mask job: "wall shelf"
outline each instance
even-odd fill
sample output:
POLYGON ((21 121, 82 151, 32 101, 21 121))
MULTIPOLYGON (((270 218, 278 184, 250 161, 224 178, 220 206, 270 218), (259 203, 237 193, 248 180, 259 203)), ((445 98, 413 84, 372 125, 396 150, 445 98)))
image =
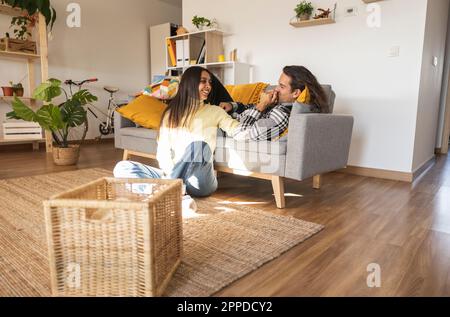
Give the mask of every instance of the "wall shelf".
POLYGON ((321 19, 313 19, 305 21, 293 22, 290 23, 292 26, 297 28, 315 26, 319 25, 332 24, 337 22, 332 18, 323 18, 321 19))
POLYGON ((168 70, 179 70, 186 69, 193 66, 198 66, 207 68, 208 67, 215 67, 213 66, 220 67, 232 67, 240 63, 238 62, 231 61, 227 61, 225 62, 219 62, 200 64, 195 64, 187 66, 181 67, 168 67, 168 70))
POLYGON ((35 60, 33 59, 38 59, 42 56, 39 55, 26 53, 16 52, 12 52, 0 51, 0 56, 4 57, 15 58, 30 59, 35 60))
MULTIPOLYGON (((33 106, 36 102, 36 99, 35 99, 28 97, 17 97, 17 98, 25 103, 31 103, 33 106)), ((11 103, 14 99, 16 97, 4 96, 0 96, 0 101, 6 102, 7 103, 11 103)))
POLYGON ((186 38, 189 36, 190 36, 207 33, 214 34, 219 34, 223 36, 227 36, 228 34, 221 30, 217 29, 206 29, 208 30, 197 31, 175 36, 168 37, 165 39, 170 39, 175 40, 179 39, 186 38))

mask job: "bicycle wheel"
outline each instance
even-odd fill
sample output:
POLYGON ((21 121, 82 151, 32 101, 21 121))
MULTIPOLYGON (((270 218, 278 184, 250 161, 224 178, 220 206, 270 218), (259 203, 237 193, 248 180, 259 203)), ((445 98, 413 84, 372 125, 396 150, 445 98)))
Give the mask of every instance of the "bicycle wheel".
POLYGON ((108 123, 104 122, 99 125, 99 130, 100 134, 104 135, 102 136, 106 136, 110 134, 111 134, 112 130, 112 127, 107 126, 107 124, 108 123))

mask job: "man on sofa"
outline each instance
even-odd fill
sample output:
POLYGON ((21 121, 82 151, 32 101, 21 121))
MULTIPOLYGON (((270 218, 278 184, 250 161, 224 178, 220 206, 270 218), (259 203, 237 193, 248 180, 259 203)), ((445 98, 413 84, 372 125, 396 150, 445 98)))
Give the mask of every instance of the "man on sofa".
POLYGON ((240 122, 237 131, 233 137, 237 140, 270 141, 276 140, 285 133, 288 127, 290 115, 294 103, 298 102, 302 108, 302 112, 308 113, 313 112, 325 112, 326 98, 324 91, 314 75, 307 69, 302 66, 286 66, 283 71, 280 77, 278 86, 272 91, 262 94, 260 101, 257 105, 245 105, 233 102, 221 102, 219 106, 229 113, 240 122))

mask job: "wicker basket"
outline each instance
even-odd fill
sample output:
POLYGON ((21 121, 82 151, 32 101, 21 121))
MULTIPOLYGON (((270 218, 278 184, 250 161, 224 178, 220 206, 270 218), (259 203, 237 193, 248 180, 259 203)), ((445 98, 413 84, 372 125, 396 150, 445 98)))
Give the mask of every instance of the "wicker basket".
POLYGON ((122 179, 104 178, 55 197, 44 203, 50 263, 52 292, 54 296, 161 296, 181 260, 182 250, 182 219, 181 210, 182 180, 122 179))

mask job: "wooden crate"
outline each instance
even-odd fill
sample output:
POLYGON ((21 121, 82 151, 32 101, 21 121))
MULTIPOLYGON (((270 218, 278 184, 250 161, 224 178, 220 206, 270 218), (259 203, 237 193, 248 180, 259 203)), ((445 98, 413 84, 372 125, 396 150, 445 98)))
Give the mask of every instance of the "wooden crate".
POLYGON ((30 54, 37 54, 37 47, 36 42, 32 41, 26 41, 15 39, 7 38, 3 38, 1 39, 0 40, 0 51, 11 52, 20 52, 30 54))
POLYGON ((161 296, 181 261, 182 249, 182 219, 181 206, 182 180, 124 179, 103 178, 52 198, 44 203, 50 265, 52 292, 54 296, 111 296, 120 297, 161 296))
POLYGON ((3 135, 5 140, 41 140, 43 137, 42 128, 37 123, 21 121, 8 121, 3 123, 3 135))

